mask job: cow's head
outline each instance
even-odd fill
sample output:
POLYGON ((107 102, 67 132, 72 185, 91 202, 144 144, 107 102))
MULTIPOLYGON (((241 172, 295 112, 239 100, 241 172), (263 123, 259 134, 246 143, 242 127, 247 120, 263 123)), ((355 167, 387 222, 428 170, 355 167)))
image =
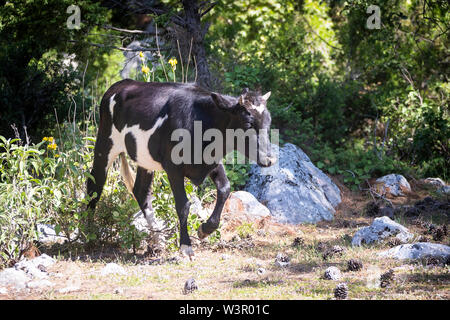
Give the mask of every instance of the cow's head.
POLYGON ((247 87, 238 98, 234 98, 214 93, 211 95, 216 105, 221 109, 231 113, 235 121, 235 129, 242 129, 248 139, 245 144, 245 150, 239 150, 249 159, 257 162, 258 165, 265 167, 271 166, 276 162, 276 158, 271 154, 271 146, 269 138, 269 133, 271 122, 271 117, 267 107, 267 101, 271 94, 270 91, 263 95, 257 92, 250 91, 247 87), (257 150, 253 150, 256 146, 257 150))

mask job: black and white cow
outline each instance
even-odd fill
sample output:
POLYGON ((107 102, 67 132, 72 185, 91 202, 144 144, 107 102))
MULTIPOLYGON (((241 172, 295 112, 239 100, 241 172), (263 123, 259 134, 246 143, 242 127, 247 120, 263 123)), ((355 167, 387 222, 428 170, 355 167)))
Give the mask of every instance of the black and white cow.
MULTIPOLYGON (((263 95, 245 89, 239 98, 210 92, 194 84, 170 83, 147 83, 126 79, 113 84, 103 96, 100 107, 100 120, 95 149, 95 154, 92 172, 95 182, 89 179, 87 189, 89 196, 96 192, 97 196, 89 204, 89 208, 94 209, 101 194, 107 175, 107 171, 117 156, 121 155, 123 174, 128 188, 134 195, 149 224, 153 222, 153 213, 151 201, 151 186, 155 170, 166 170, 175 200, 176 208, 180 224, 180 250, 192 259, 193 253, 187 229, 187 221, 190 204, 186 195, 184 185, 184 177, 188 178, 196 185, 201 184, 208 175, 217 187, 217 199, 214 210, 208 220, 199 227, 198 234, 200 238, 204 238, 218 228, 223 207, 230 192, 230 187, 223 164, 219 162, 210 164, 193 162, 177 164, 172 160, 172 150, 178 142, 171 139, 175 129, 183 129, 193 132, 195 120, 201 122, 203 132, 212 128, 219 130, 226 138, 226 129, 254 129, 258 131, 254 138, 261 144, 268 144, 268 135, 257 134, 270 130, 271 118, 265 104, 271 93, 263 95), (138 165, 135 182, 131 174, 125 156, 125 151, 138 165)), ((268 151, 258 150, 255 162, 264 167, 274 164, 275 160, 268 151)), ((192 157, 199 147, 192 145, 192 157)), ((209 143, 204 142, 199 150, 203 150, 209 143)), ((249 154, 248 146, 244 153, 249 154)))

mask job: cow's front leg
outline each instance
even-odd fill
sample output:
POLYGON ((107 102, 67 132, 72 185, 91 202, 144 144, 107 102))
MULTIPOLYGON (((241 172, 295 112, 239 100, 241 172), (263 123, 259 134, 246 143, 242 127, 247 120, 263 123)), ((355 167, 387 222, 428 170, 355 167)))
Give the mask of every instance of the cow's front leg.
POLYGON ((213 232, 218 228, 220 221, 221 214, 225 203, 230 193, 230 184, 225 171, 223 164, 219 164, 210 174, 210 177, 214 183, 217 189, 217 198, 214 210, 208 220, 199 227, 198 231, 198 235, 201 240, 213 232))
POLYGON ((175 199, 175 203, 176 209, 180 224, 180 249, 183 254, 187 256, 192 260, 194 255, 194 253, 191 245, 191 241, 188 233, 187 224, 188 216, 189 212, 190 204, 186 195, 184 183, 184 177, 176 172, 172 172, 171 170, 167 172, 172 191, 175 199))

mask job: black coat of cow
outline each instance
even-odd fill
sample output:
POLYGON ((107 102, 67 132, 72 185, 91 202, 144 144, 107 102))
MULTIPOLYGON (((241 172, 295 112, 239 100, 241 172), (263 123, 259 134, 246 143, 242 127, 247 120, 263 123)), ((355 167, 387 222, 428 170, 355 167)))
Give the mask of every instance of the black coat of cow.
MULTIPOLYGON (((170 83, 146 83, 126 79, 113 84, 103 96, 100 107, 100 121, 96 143, 93 167, 91 173, 96 181, 89 180, 87 184, 88 194, 92 196, 94 192, 98 195, 89 203, 89 208, 94 209, 103 189, 109 167, 117 156, 121 154, 123 174, 128 188, 134 195, 149 224, 153 221, 151 201, 151 186, 155 170, 165 170, 168 176, 176 204, 176 209, 180 223, 180 243, 182 252, 191 257, 193 253, 187 229, 187 221, 190 205, 184 189, 184 177, 189 178, 194 184, 200 185, 208 175, 217 187, 217 200, 213 213, 206 222, 201 225, 198 231, 200 238, 205 237, 217 229, 224 204, 230 192, 230 185, 221 162, 209 163, 189 161, 184 163, 178 163, 172 159, 172 150, 179 142, 171 139, 175 129, 183 129, 194 135, 194 122, 201 123, 202 132, 211 129, 217 129, 226 140, 226 129, 257 129, 256 140, 267 139, 267 135, 259 135, 260 130, 267 131, 270 127, 271 118, 265 104, 271 92, 263 96, 245 89, 239 98, 210 92, 194 84, 170 83), (125 156, 125 151, 138 165, 135 182, 132 177, 125 156)), ((275 161, 268 152, 257 152, 256 162, 263 166, 269 166, 275 161)), ((195 140, 190 149, 193 158, 199 150, 203 151, 209 142, 201 142, 201 147, 195 147, 195 140)), ((230 143, 224 140, 224 146, 230 143)))

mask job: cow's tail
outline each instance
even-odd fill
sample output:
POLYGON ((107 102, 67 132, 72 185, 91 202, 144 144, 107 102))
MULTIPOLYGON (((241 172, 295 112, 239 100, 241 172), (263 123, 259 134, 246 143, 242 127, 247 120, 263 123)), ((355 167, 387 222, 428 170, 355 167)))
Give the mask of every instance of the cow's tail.
POLYGON ((125 153, 122 152, 120 155, 121 162, 120 171, 125 183, 127 190, 134 196, 133 192, 133 188, 135 181, 134 174, 133 174, 131 169, 126 158, 125 153))

